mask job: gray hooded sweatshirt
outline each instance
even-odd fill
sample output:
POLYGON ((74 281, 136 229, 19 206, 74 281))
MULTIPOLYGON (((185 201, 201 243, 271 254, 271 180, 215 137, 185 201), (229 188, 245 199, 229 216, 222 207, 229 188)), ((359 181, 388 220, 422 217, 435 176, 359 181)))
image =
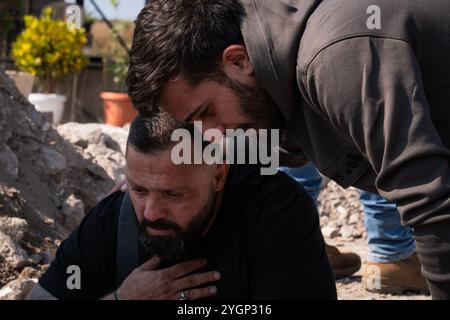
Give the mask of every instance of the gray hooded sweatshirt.
POLYGON ((247 14, 242 29, 245 43, 259 82, 277 104, 287 123, 287 128, 294 141, 321 172, 344 187, 352 186, 379 194, 397 204, 404 225, 413 228, 418 252, 433 298, 450 298, 450 0, 242 0, 247 14), (379 7, 380 25, 376 26, 376 13, 379 7))

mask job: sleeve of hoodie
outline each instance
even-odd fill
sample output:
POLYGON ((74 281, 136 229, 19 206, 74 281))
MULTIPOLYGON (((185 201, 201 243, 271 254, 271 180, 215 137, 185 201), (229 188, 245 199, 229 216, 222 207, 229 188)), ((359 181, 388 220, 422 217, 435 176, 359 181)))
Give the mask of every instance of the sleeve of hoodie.
POLYGON ((430 108, 425 95, 421 73, 414 53, 408 43, 396 39, 384 38, 356 37, 335 43, 321 51, 310 63, 301 89, 308 94, 309 105, 330 121, 333 126, 350 138, 360 151, 367 157, 377 174, 376 186, 381 196, 397 203, 403 224, 413 228, 419 256, 423 266, 422 271, 428 282, 434 299, 450 299, 450 150, 445 147, 431 119, 430 108))

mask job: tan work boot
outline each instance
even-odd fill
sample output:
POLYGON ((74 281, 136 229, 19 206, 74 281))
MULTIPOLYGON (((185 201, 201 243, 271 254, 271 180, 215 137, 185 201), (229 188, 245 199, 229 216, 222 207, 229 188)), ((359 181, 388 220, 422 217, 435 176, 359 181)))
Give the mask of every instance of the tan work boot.
POLYGON ((361 259, 357 254, 349 252, 341 253, 336 247, 325 244, 326 252, 336 279, 350 276, 359 270, 361 266, 361 259))
POLYGON ((428 295, 429 291, 427 284, 420 271, 421 267, 417 254, 413 254, 412 256, 400 261, 392 263, 384 263, 368 262, 364 269, 362 279, 363 287, 370 292, 389 294, 400 294, 407 291, 418 292, 428 295))

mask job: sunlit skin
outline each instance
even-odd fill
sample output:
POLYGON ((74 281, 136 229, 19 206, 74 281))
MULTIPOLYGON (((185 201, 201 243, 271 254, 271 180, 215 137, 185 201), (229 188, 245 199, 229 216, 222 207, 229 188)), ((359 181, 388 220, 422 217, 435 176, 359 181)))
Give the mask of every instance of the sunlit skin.
MULTIPOLYGON (((214 81, 208 80, 204 80, 194 87, 190 86, 188 82, 181 75, 167 83, 160 97, 159 102, 161 106, 179 120, 188 122, 197 121, 202 121, 203 129, 216 128, 223 132, 227 129, 244 128, 251 126, 251 120, 241 112, 238 98, 231 89, 214 81)), ((224 50, 223 56, 223 70, 230 79, 244 85, 253 86, 256 84, 253 67, 244 46, 240 45, 233 45, 224 50)))
POLYGON ((167 85, 161 98, 162 104, 166 110, 173 115, 176 119, 188 122, 198 121, 202 121, 203 131, 214 127, 224 133, 226 129, 232 129, 241 127, 248 124, 251 120, 244 116, 239 109, 239 101, 232 90, 216 82, 208 80, 202 82, 197 86, 193 88, 181 77, 171 81, 167 85))
MULTIPOLYGON (((127 153, 126 177, 131 199, 139 222, 143 221, 144 218, 150 221, 155 221, 163 219, 173 222, 185 230, 192 218, 204 207, 212 191, 218 195, 215 211, 220 207, 220 200, 224 187, 228 170, 228 165, 174 165, 171 159, 171 149, 153 155, 140 153, 129 146, 127 153)), ((147 230, 150 235, 157 236, 165 236, 173 234, 174 230, 170 229, 155 229, 148 227, 147 230)), ((205 233, 212 223, 211 221, 205 233)))

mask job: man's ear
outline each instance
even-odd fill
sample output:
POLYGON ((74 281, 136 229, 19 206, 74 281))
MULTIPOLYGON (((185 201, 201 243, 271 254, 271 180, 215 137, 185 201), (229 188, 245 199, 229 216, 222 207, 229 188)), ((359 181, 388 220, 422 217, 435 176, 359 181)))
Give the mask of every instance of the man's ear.
POLYGON ((245 46, 236 44, 230 46, 225 49, 222 55, 222 62, 225 74, 232 80, 244 85, 250 86, 254 86, 256 82, 255 80, 254 69, 248 54, 245 46))
POLYGON ((215 164, 215 173, 213 187, 214 191, 218 192, 219 191, 223 190, 225 185, 229 169, 229 165, 227 164, 215 164))

